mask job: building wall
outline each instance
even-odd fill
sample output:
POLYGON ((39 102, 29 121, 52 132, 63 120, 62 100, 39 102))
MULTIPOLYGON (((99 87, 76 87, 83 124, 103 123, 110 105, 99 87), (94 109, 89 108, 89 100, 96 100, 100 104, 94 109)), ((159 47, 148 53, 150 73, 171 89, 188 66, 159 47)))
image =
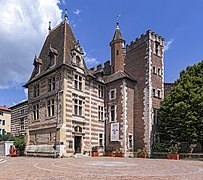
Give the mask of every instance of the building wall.
POLYGON ((28 130, 28 122, 27 118, 28 108, 28 101, 27 101, 20 103, 12 107, 11 108, 11 134, 14 134, 16 136, 20 134, 25 135, 26 133, 27 128, 28 130))
POLYGON ((153 123, 153 113, 154 109, 159 109, 160 105, 160 100, 164 97, 163 82, 163 76, 164 72, 163 65, 163 38, 157 35, 150 31, 147 31, 147 33, 138 38, 127 46, 126 61, 125 70, 135 77, 138 82, 136 88, 135 98, 134 105, 134 115, 135 119, 134 124, 134 144, 135 150, 142 148, 147 148, 150 153, 151 151, 151 147, 153 140, 153 133, 152 129, 153 123), (155 50, 155 42, 159 42, 159 52, 160 52, 159 56, 154 54, 155 50), (159 67, 161 72, 160 76, 153 74, 153 69, 154 65, 156 69, 159 67), (161 94, 159 98, 153 96, 153 89, 156 89, 156 94, 159 89, 161 94))
POLYGON ((129 135, 133 135, 134 131, 133 127, 134 125, 134 116, 133 112, 134 102, 135 87, 136 83, 131 81, 124 78, 107 84, 106 92, 107 96, 106 101, 107 99, 108 109, 108 116, 106 128, 106 146, 113 147, 119 150, 121 149, 127 153, 132 152, 134 148, 130 149, 129 148, 129 135), (111 141, 111 135, 112 131, 111 128, 111 124, 115 124, 114 123, 119 123, 119 141, 111 141), (114 122, 111 121, 111 113, 110 106, 113 106, 111 105, 116 105, 115 120, 114 122), (116 98, 114 99, 110 99, 110 95, 112 89, 116 91, 116 98))
POLYGON ((3 131, 6 135, 6 133, 10 133, 11 129, 11 113, 10 109, 6 108, 2 106, 0 106, 0 134, 3 134, 3 131))

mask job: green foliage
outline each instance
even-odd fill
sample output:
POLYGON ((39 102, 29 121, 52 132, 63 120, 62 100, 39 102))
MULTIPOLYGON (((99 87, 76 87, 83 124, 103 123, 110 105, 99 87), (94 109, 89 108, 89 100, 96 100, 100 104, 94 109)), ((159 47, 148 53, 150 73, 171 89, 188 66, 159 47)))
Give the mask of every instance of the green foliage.
POLYGON ((105 147, 105 152, 111 152, 115 151, 115 148, 113 147, 107 147, 109 146, 105 147))
POLYGON ((203 140, 203 61, 199 63, 192 66, 188 66, 186 70, 181 72, 179 79, 175 82, 175 86, 171 92, 164 100, 161 104, 159 113, 160 123, 160 131, 162 134, 163 140, 167 141, 182 142, 194 143, 198 142, 202 144, 203 140))
POLYGON ((171 145, 168 150, 169 153, 173 154, 177 154, 180 149, 180 148, 176 143, 175 145, 171 145))
POLYGON ((20 149, 20 151, 24 151, 26 143, 25 141, 25 137, 22 135, 18 136, 17 135, 14 139, 14 143, 15 147, 20 149))
POLYGON ((147 149, 145 148, 141 149, 139 149, 138 148, 137 153, 147 153, 147 149))
POLYGON ((0 135, 0 141, 13 141, 14 139, 14 137, 9 133, 5 134, 7 135, 0 135))
POLYGON ((152 145, 152 148, 154 152, 168 152, 168 150, 170 146, 170 144, 168 143, 156 143, 152 145))

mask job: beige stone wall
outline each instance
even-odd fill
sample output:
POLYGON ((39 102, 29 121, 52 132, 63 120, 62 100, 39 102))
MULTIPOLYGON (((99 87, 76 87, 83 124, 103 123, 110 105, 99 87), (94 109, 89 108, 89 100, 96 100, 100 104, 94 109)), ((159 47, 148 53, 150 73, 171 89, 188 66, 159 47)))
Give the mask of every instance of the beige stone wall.
POLYGON ((11 112, 9 111, 1 110, 0 108, 0 111, 4 112, 3 113, 3 117, 1 114, 0 117, 1 122, 0 124, 1 134, 3 129, 8 133, 11 132, 11 112), (2 124, 2 121, 5 120, 5 125, 2 124))

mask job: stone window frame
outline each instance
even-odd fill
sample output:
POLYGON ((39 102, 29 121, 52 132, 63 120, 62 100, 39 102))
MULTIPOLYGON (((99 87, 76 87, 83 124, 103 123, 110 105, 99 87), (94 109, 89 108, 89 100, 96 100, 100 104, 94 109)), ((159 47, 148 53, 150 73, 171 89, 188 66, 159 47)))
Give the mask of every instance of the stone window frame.
POLYGON ((117 91, 115 87, 113 90, 112 88, 109 92, 109 100, 111 100, 116 99, 117 93, 117 91), (114 97, 112 97, 112 92, 114 92, 114 97))
POLYGON ((80 91, 83 91, 83 77, 80 75, 76 73, 74 73, 73 78, 74 79, 73 82, 73 88, 80 91))
POLYGON ((39 103, 37 103, 33 105, 33 120, 39 120, 39 106, 40 108, 39 103))
POLYGON ((56 64, 56 56, 57 55, 53 54, 49 56, 50 60, 50 68, 54 67, 56 64))
POLYGON ((83 99, 78 96, 74 96, 73 101, 73 115, 78 116, 83 116, 84 112, 82 111, 84 110, 83 103, 83 99))
POLYGON ((25 117, 21 118, 20 119, 20 130, 25 130, 25 117))
POLYGON ((103 147, 104 147, 104 133, 99 133, 98 136, 98 146, 103 147), (101 135, 101 136, 100 137, 100 135, 101 135))
POLYGON ((39 83, 33 86, 33 97, 37 97, 40 96, 40 87, 39 83))
POLYGON ((117 110, 117 105, 115 104, 110 104, 109 107, 109 121, 112 122, 117 122, 117 112, 116 114, 117 110), (112 109, 111 108, 112 106, 116 107, 114 109, 114 121, 112 121, 112 109))
POLYGON ((25 109, 21 109, 20 112, 21 115, 24 115, 25 113, 25 109))
POLYGON ((157 75, 161 77, 162 75, 161 68, 159 66, 157 69, 157 75))
POLYGON ((161 99, 162 98, 161 94, 161 90, 159 89, 157 89, 157 98, 161 99))
POLYGON ((156 41, 154 43, 154 54, 160 57, 161 55, 161 51, 160 42, 156 41))
POLYGON ((100 84, 98 84, 98 94, 99 98, 104 98, 104 86, 100 84))
POLYGON ((160 133, 154 133, 153 138, 153 143, 160 143, 160 133))
POLYGON ((104 113, 105 111, 104 106, 98 105, 98 121, 104 121, 104 113))
POLYGON ((157 73, 156 66, 153 66, 153 74, 157 75, 157 73))
POLYGON ((40 64, 38 62, 35 66, 35 74, 36 76, 40 74, 40 64))
POLYGON ((159 121, 158 114, 159 109, 153 108, 153 124, 155 125, 159 125, 159 121))
POLYGON ((56 88, 56 77, 54 76, 49 78, 48 79, 48 92, 54 91, 56 88))
POLYGON ((55 116, 56 112, 55 114, 55 106, 56 102, 55 104, 55 98, 51 98, 47 100, 47 117, 51 117, 55 116))
POLYGON ((133 149, 133 139, 133 133, 129 133, 128 136, 128 147, 129 149, 133 149), (131 135, 132 138, 130 139, 130 137, 131 135), (130 142, 130 140, 131 140, 131 143, 130 142), (130 145, 130 144, 131 144, 131 147, 130 145))

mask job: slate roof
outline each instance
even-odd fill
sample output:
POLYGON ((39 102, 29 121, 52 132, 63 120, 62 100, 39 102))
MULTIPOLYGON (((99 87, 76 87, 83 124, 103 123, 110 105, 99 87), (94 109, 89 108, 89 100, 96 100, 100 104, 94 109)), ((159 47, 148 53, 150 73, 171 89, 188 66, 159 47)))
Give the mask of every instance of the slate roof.
MULTIPOLYGON (((71 61, 71 57, 70 53, 76 43, 76 39, 74 35, 68 22, 64 20, 57 26, 53 29, 49 31, 49 35, 47 36, 45 41, 38 58, 36 58, 35 62, 40 60, 40 62, 42 65, 40 69, 40 74, 37 76, 39 77, 43 76, 48 71, 49 71, 50 60, 48 54, 49 56, 50 49, 57 56, 56 60, 56 64, 54 68, 56 68, 62 64, 64 64, 68 65, 72 67, 71 61)), ((25 88, 31 82, 35 79, 38 79, 35 75, 35 70, 33 70, 31 77, 25 85, 25 88)))
POLYGON ((104 79, 105 83, 107 84, 114 81, 125 78, 135 82, 137 82, 134 77, 133 77, 128 73, 121 70, 120 70, 115 73, 109 76, 106 76, 104 79))

